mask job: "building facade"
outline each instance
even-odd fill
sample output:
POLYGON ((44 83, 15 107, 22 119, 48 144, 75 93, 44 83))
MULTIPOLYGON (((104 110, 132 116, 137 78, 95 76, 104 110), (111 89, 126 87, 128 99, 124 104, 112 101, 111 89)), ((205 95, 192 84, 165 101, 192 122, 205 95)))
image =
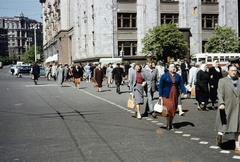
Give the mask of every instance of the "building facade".
POLYGON ((0 57, 4 57, 8 56, 8 40, 7 29, 4 28, 4 21, 0 19, 0 57))
MULTIPOLYGON (((8 17, 0 17, 0 21, 2 24, 2 28, 8 32, 5 35, 5 39, 7 39, 8 48, 7 53, 7 55, 11 57, 16 57, 19 62, 22 58, 23 53, 31 46, 34 45, 34 29, 32 29, 33 25, 37 23, 40 24, 42 23, 35 21, 37 20, 28 19, 28 17, 25 17, 23 13, 22 12, 18 15, 20 16, 8 17)), ((42 33, 42 29, 41 24, 37 30, 36 28, 36 45, 42 47, 43 41, 42 33)))
POLYGON ((42 4, 43 22, 43 45, 46 58, 54 55, 58 57, 58 62, 65 63, 69 63, 91 61, 98 61, 99 58, 108 57, 122 57, 120 53, 124 53, 123 60, 138 60, 145 59, 145 55, 141 51, 143 46, 141 42, 147 31, 154 26, 166 23, 174 23, 184 34, 184 40, 188 42, 190 50, 188 58, 191 54, 205 52, 204 44, 206 43, 209 37, 213 36, 214 28, 218 25, 231 27, 239 33, 239 5, 237 0, 100 0, 39 0, 42 4))

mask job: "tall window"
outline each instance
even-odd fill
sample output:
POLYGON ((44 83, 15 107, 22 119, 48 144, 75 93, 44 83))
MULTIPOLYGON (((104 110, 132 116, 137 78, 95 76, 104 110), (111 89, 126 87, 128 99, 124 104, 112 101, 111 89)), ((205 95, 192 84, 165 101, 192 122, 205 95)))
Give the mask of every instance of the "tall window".
POLYGON ((167 24, 171 23, 176 25, 178 28, 178 16, 180 15, 176 14, 161 14, 161 24, 167 24))
POLYGON ((202 28, 214 29, 218 24, 218 14, 203 14, 202 17, 202 28))
POLYGON ((120 55, 120 51, 123 51, 124 52, 124 56, 131 56, 136 55, 137 51, 137 41, 119 41, 118 44, 118 55, 120 55))
POLYGON ((136 13, 119 13, 117 14, 118 18, 118 28, 136 28, 136 13))
POLYGON ((117 2, 121 2, 130 3, 136 3, 137 0, 117 0, 117 2))
POLYGON ((161 2, 178 2, 180 0, 161 0, 161 2))
POLYGON ((203 3, 214 3, 218 2, 218 0, 202 0, 203 3))
POLYGON ((202 53, 206 53, 207 52, 206 50, 205 43, 206 45, 207 41, 202 41, 202 53))

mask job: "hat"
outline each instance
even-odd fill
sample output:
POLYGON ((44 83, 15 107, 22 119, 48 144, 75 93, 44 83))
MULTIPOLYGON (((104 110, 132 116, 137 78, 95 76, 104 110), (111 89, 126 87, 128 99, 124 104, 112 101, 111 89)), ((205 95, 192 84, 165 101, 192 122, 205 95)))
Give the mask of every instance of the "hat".
POLYGON ((157 62, 160 64, 164 64, 163 63, 161 60, 157 62))

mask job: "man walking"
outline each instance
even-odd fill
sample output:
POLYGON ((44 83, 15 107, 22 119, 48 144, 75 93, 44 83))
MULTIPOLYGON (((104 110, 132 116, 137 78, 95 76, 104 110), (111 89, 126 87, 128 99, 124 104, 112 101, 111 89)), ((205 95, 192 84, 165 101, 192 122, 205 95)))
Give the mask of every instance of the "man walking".
POLYGON ((117 67, 114 68, 112 72, 112 79, 114 79, 115 83, 116 87, 117 85, 116 92, 116 93, 121 94, 120 90, 120 86, 122 82, 122 78, 124 77, 124 72, 123 68, 120 67, 120 63, 117 63, 117 67))
POLYGON ((240 115, 239 117, 240 109, 240 99, 239 101, 240 93, 240 81, 237 76, 237 68, 235 65, 231 64, 228 67, 228 75, 225 77, 219 80, 217 92, 218 92, 218 100, 219 110, 217 111, 216 124, 216 129, 218 132, 218 136, 217 136, 216 140, 217 146, 221 146, 222 139, 222 135, 220 134, 219 133, 222 132, 229 132, 234 133, 235 141, 235 153, 236 153, 240 154, 240 126, 239 128, 240 120, 240 115))
POLYGON ((33 79, 36 86, 37 84, 37 83, 40 73, 40 68, 38 64, 37 65, 37 61, 36 61, 33 66, 32 71, 33 79))
POLYGON ((143 70, 143 74, 146 82, 146 87, 147 101, 145 109, 145 111, 142 115, 143 117, 147 117, 149 113, 152 117, 156 117, 155 113, 153 111, 153 104, 152 102, 153 98, 153 94, 156 90, 156 86, 158 74, 158 70, 157 69, 152 67, 152 60, 148 60, 147 64, 143 70))

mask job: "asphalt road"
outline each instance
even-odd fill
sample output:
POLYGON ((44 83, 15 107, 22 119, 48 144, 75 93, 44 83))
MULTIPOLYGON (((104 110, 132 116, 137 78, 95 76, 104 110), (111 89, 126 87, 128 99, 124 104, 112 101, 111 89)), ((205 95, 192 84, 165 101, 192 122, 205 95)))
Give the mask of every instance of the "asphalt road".
MULTIPOLYGON (((183 110, 186 112, 184 116, 175 115, 174 124, 175 130, 167 131, 164 127, 166 119, 162 117, 155 119, 149 117, 139 120, 133 117, 134 111, 126 107, 127 101, 129 95, 127 86, 121 86, 122 95, 117 94, 114 88, 109 88, 103 83, 103 93, 97 92, 97 88, 93 88, 93 83, 81 82, 81 89, 76 89, 71 82, 64 83, 61 88, 56 81, 48 81, 43 76, 39 80, 38 85, 35 86, 29 75, 24 75, 20 78, 10 75, 8 67, 4 67, 0 72, 0 161, 3 162, 136 162, 138 161, 155 162, 225 162, 236 161, 240 159, 240 155, 234 153, 234 142, 233 134, 224 135, 222 148, 216 147, 215 138, 217 134, 214 130, 216 110, 204 111, 198 111, 196 108, 195 99, 187 99, 183 100, 183 110)), ((140 110, 143 112, 145 105, 143 105, 140 110)))

